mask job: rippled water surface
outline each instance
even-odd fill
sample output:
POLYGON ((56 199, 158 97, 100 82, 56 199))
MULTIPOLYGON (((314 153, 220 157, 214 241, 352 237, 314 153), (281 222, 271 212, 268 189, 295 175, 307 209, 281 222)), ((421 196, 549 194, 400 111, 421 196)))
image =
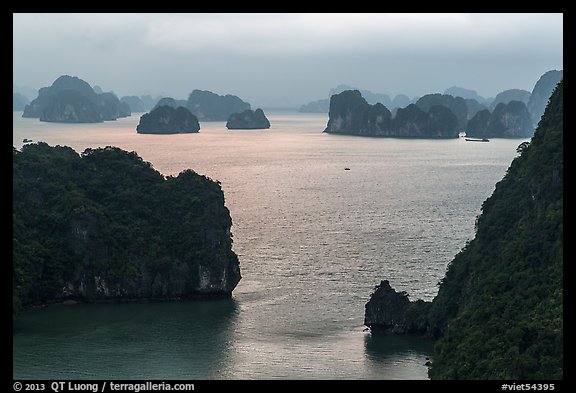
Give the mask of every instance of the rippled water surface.
POLYGON ((427 379, 426 357, 431 356, 432 344, 425 340, 392 336, 375 336, 363 330, 364 307, 373 289, 384 278, 395 288, 409 292, 412 298, 433 299, 450 259, 474 236, 474 223, 482 204, 505 173, 522 140, 492 140, 488 143, 466 142, 463 138, 452 140, 427 140, 341 136, 322 133, 327 123, 327 114, 269 113, 270 130, 227 130, 224 122, 203 122, 198 134, 140 135, 135 130, 140 114, 113 122, 79 125, 47 123, 21 118, 21 112, 14 112, 13 145, 20 149, 23 138, 70 146, 80 152, 89 147, 113 145, 137 153, 165 176, 189 168, 221 182, 233 222, 234 249, 240 258, 242 278, 231 299, 174 303, 71 305, 24 312, 14 323, 13 348, 14 378, 43 379, 427 379))

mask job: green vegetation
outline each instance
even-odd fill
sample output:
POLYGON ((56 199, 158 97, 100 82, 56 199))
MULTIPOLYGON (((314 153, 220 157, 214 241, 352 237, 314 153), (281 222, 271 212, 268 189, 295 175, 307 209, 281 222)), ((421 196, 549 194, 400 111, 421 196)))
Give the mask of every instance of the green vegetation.
POLYGON ((103 298, 166 298, 191 296, 201 293, 230 293, 240 279, 238 260, 231 248, 231 219, 219 183, 186 169, 177 176, 164 177, 134 152, 127 152, 115 147, 87 149, 80 155, 70 148, 37 143, 23 146, 21 150, 13 149, 13 303, 15 312, 22 306, 63 300, 69 298, 91 301, 103 298))
POLYGON ((439 285, 439 292, 432 302, 406 301, 406 294, 394 291, 385 279, 377 287, 366 305, 365 324, 371 328, 390 330, 396 333, 417 333, 437 339, 429 375, 433 379, 477 379, 546 380, 563 378, 563 84, 561 81, 550 99, 549 104, 530 143, 522 143, 517 150, 520 155, 511 164, 504 178, 497 184, 494 193, 483 203, 481 216, 477 217, 475 238, 458 253, 448 267, 446 275, 439 285))
POLYGON ((476 224, 476 236, 451 262, 428 313, 430 327, 442 333, 435 346, 430 378, 438 379, 563 379, 563 83, 560 82, 550 99, 548 106, 530 144, 523 147, 521 155, 512 162, 505 177, 496 186, 494 193, 484 203, 476 224))

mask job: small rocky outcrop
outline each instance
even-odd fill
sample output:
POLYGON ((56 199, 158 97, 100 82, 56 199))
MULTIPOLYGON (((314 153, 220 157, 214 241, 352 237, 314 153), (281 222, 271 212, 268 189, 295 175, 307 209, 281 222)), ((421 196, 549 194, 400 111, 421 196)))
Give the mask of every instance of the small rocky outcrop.
POLYGON ((225 126, 229 129, 266 129, 270 128, 270 123, 264 113, 262 109, 259 108, 254 111, 250 110, 251 109, 246 110, 241 113, 235 113, 231 114, 225 126))
POLYGON ((388 280, 382 280, 380 284, 376 286, 375 290, 365 307, 365 317, 364 324, 371 328, 376 327, 380 327, 384 329, 392 329, 393 331, 404 330, 405 319, 405 315, 410 305, 410 301, 406 292, 396 292, 390 285, 388 280))
POLYGON ((251 108, 249 103, 245 102, 237 96, 231 95, 222 96, 209 91, 197 90, 196 88, 189 96, 186 106, 199 120, 208 121, 227 121, 229 117, 232 113, 240 113, 251 108))
POLYGON ((147 134, 164 134, 187 133, 195 133, 199 131, 200 127, 198 120, 187 108, 181 106, 176 108, 169 106, 160 106, 141 116, 139 123, 136 129, 138 133, 147 134))
POLYGON ((396 292, 390 285, 388 280, 382 280, 380 284, 376 286, 374 291, 365 307, 365 314, 364 325, 373 330, 386 330, 398 334, 404 334, 411 333, 425 335, 430 335, 429 326, 427 315, 430 304, 421 300, 414 302, 410 301, 406 292, 396 292))

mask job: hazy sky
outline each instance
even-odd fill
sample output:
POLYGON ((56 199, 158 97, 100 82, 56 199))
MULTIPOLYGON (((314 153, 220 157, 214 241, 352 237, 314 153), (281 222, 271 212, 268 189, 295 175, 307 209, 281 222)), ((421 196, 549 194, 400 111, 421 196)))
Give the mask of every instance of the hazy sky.
POLYGON ((403 92, 411 97, 443 91, 453 85, 473 89, 485 97, 492 97, 502 90, 519 88, 531 91, 538 78, 548 70, 563 69, 563 14, 398 14, 371 13, 305 14, 280 13, 264 14, 45 14, 13 14, 13 84, 35 88, 49 86, 59 76, 65 74, 76 76, 107 91, 113 90, 118 96, 149 94, 185 99, 193 89, 209 90, 219 94, 234 94, 256 106, 299 106, 310 101, 327 97, 331 88, 344 84, 393 96, 403 92))

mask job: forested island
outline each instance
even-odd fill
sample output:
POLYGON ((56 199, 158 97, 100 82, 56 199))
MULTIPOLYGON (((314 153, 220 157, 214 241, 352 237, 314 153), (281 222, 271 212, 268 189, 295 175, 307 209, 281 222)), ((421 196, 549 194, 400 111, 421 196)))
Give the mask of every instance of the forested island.
POLYGON ((71 300, 90 302, 106 301, 165 300, 200 297, 229 296, 241 278, 238 258, 232 250, 231 227, 232 221, 219 183, 188 169, 175 176, 163 176, 134 152, 128 152, 116 147, 89 149, 80 154, 65 146, 51 146, 41 142, 24 145, 20 150, 13 148, 13 304, 15 312, 22 308, 71 300))
POLYGON ((251 109, 249 103, 234 95, 219 95, 210 91, 194 89, 190 94, 187 101, 186 106, 200 121, 227 121, 230 115, 234 113, 239 113, 251 109))
POLYGON ((433 379, 471 379, 546 380, 563 378, 563 84, 562 80, 554 91, 531 141, 519 147, 520 156, 513 160, 505 176, 497 185, 493 193, 482 205, 482 213, 477 219, 475 236, 450 263, 444 278, 439 285, 439 292, 432 302, 410 301, 407 293, 395 291, 385 279, 377 286, 366 306, 364 323, 376 334, 379 329, 401 334, 412 333, 437 338, 429 375, 433 379))

